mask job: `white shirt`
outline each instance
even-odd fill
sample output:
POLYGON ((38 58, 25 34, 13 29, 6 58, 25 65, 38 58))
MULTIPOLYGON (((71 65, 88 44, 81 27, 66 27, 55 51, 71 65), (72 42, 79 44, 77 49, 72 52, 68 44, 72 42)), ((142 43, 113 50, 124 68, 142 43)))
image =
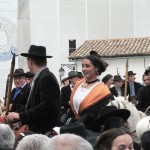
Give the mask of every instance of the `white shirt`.
POLYGON ((99 84, 99 82, 95 82, 91 87, 87 88, 82 87, 82 85, 86 82, 84 81, 77 89, 74 94, 73 99, 73 105, 74 109, 78 115, 80 105, 81 103, 84 99, 94 87, 98 84, 99 84))

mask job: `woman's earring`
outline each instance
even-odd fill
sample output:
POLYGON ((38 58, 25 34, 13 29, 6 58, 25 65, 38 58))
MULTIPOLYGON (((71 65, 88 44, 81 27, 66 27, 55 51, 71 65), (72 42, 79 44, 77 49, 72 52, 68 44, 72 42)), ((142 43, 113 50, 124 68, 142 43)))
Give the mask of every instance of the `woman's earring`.
POLYGON ((96 69, 96 75, 99 75, 98 71, 96 69))

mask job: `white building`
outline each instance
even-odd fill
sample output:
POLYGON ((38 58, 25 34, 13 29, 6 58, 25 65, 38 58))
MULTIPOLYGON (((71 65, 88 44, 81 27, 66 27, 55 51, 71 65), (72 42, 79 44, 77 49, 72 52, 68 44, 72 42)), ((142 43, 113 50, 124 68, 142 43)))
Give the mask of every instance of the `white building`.
MULTIPOLYGON (((47 47, 47 51, 48 55, 54 56, 53 58, 48 60, 48 66, 50 69, 57 77, 59 80, 59 75, 58 71, 61 65, 70 63, 68 59, 69 53, 69 40, 76 40, 76 46, 77 48, 85 42, 85 40, 90 40, 116 38, 127 38, 149 36, 150 34, 150 0, 29 0, 29 4, 27 0, 18 0, 0 0, 0 17, 5 17, 10 19, 14 21, 19 33, 15 35, 18 36, 18 43, 16 43, 19 53, 27 51, 30 44, 43 45, 47 47), (26 19, 26 22, 29 26, 26 33, 22 34, 23 29, 28 26, 23 24, 21 25, 16 22, 17 18, 22 19, 26 19), (18 15, 17 16, 17 12, 21 13, 21 11, 26 13, 22 14, 24 18, 18 15), (17 5, 22 9, 17 9, 17 5), (12 8, 14 9, 12 13, 11 12, 12 8), (30 41, 25 41, 28 39, 30 41)), ((8 73, 10 61, 0 62, 0 70, 2 73, 5 70, 6 77, 8 73)), ((27 70, 26 62, 19 57, 16 68, 21 67, 27 70)), ((3 79, 3 83, 1 83, 1 89, 5 88, 4 84, 6 80, 5 76, 2 75, 3 79)), ((65 76, 67 76, 68 71, 71 71, 66 67, 64 67, 65 71, 65 76)), ((119 66, 114 66, 114 68, 110 68, 110 71, 116 72, 116 68, 119 66)), ((130 61, 131 66, 138 63, 130 61)), ((0 37, 4 33, 0 32, 0 37)), ((0 44, 0 48, 4 45, 0 44)), ((1 56, 2 51, 0 51, 1 56)), ((119 69, 120 73, 122 71, 119 69)), ((124 66, 124 62, 122 65, 124 66)), ((4 93, 4 91, 0 93, 4 93)))
POLYGON ((127 63, 128 71, 132 71, 137 74, 136 75, 136 79, 140 82, 142 82, 142 76, 146 68, 146 66, 149 66, 150 62, 150 38, 146 37, 148 38, 132 38, 116 39, 88 40, 75 51, 70 55, 69 59, 73 61, 76 60, 77 66, 78 66, 78 70, 81 70, 81 61, 85 56, 90 54, 90 51, 94 50, 95 51, 109 64, 106 71, 102 75, 102 77, 107 74, 110 74, 115 75, 119 74, 123 77, 125 74, 127 68, 126 69, 126 63, 128 59, 128 65, 127 63))

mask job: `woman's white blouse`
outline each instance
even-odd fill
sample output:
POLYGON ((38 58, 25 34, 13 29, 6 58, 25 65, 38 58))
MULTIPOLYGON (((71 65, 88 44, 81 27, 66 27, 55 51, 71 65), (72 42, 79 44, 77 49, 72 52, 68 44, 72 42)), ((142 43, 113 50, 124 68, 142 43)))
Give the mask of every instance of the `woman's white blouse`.
POLYGON ((85 82, 85 80, 77 89, 74 94, 73 99, 73 105, 74 109, 78 115, 80 105, 83 100, 88 94, 99 82, 97 82, 90 87, 91 88, 86 88, 82 87, 85 82))

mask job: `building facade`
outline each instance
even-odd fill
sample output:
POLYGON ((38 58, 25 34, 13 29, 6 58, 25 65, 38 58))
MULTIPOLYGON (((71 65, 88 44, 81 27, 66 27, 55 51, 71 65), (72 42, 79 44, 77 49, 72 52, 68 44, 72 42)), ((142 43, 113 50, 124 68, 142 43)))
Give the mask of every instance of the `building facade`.
MULTIPOLYGON (((53 56, 53 58, 48 60, 48 66, 50 69, 57 77, 59 80, 59 73, 58 71, 62 63, 63 64, 67 64, 75 62, 69 62, 69 41, 76 40, 76 49, 81 45, 87 40, 107 39, 112 38, 127 38, 149 36, 150 34, 150 1, 148 0, 82 0, 30 0, 23 5, 18 5, 22 2, 22 4, 27 0, 12 0, 9 3, 8 0, 0 0, 1 6, 1 11, 0 17, 6 16, 6 17, 10 16, 10 12, 12 8, 14 9, 12 15, 11 20, 13 19, 15 22, 16 28, 19 33, 15 33, 18 40, 16 43, 19 53, 28 51, 28 49, 23 47, 20 42, 25 43, 26 48, 31 44, 42 45, 46 46, 47 50, 47 54, 53 56), (27 9, 29 12, 27 17, 26 15, 26 22, 28 26, 27 32, 28 34, 23 38, 23 34, 20 34, 26 26, 18 21, 16 22, 17 18, 22 19, 19 15, 22 11, 26 11, 27 9), (16 8, 18 6, 25 9, 16 8), (30 39, 27 42, 25 39, 30 39), (17 11, 19 13, 17 16, 17 11), (25 40, 24 42, 21 39, 25 40)), ((0 68, 1 72, 6 69, 5 74, 8 74, 10 68, 4 67, 7 62, 9 67, 10 61, 0 61, 0 68)), ((27 70, 26 62, 19 58, 16 67, 21 67, 27 70)), ((67 66, 65 66, 65 77, 70 70, 67 66)), ((112 74, 116 72, 117 65, 112 68, 108 68, 113 71, 112 74)), ((77 69, 81 70, 80 63, 77 69)), ((1 88, 5 87, 3 82, 1 83, 2 87, 1 88)), ((4 33, 0 32, 0 37, 4 33)), ((3 78, 4 83, 7 78, 3 78)), ((137 63, 129 63, 133 65, 137 63)), ((146 63, 146 68, 148 65, 146 63)), ((2 47, 1 43, 0 47, 2 47)))

